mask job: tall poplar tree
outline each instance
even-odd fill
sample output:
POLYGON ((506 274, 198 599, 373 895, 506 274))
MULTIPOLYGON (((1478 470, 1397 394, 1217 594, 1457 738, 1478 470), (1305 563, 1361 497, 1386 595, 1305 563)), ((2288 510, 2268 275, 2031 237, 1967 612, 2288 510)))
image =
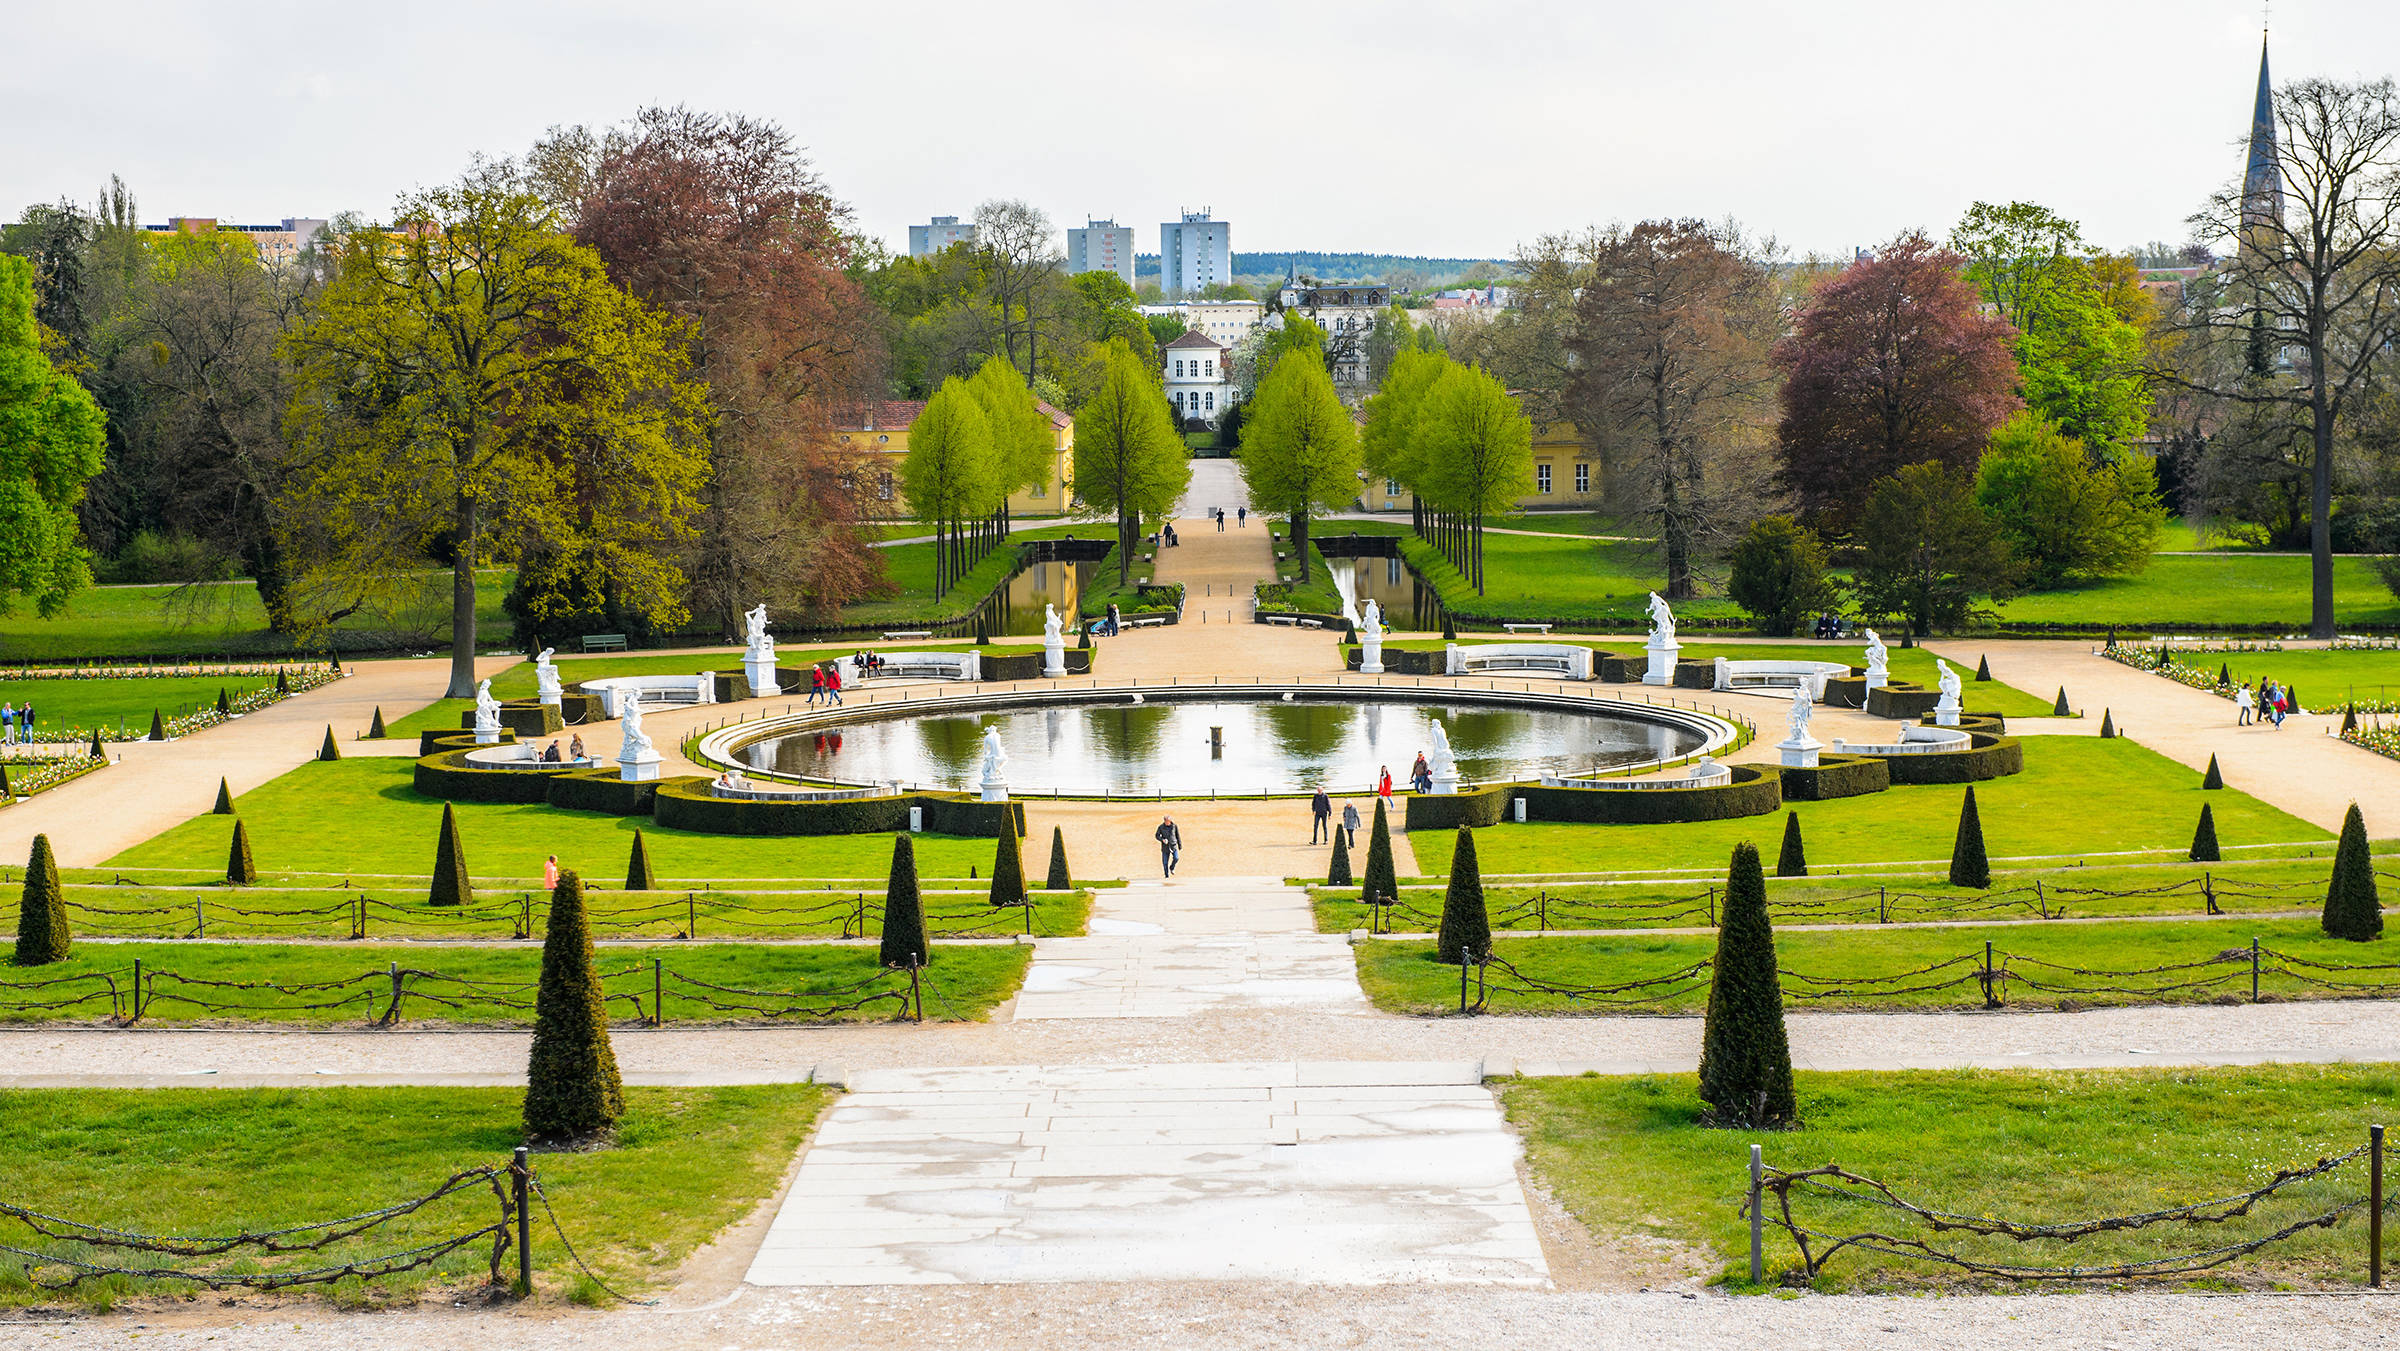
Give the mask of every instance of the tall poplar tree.
POLYGON ((1001 472, 988 418, 966 382, 953 376, 939 388, 909 429, 909 446, 901 467, 901 478, 911 511, 935 527, 937 597, 955 583, 967 568, 963 531, 966 524, 994 511, 1001 497, 1001 472))
POLYGON ((75 510, 87 483, 102 467, 105 438, 103 416, 91 396, 74 380, 58 371, 43 350, 33 314, 32 266, 22 258, 0 255, 0 612, 17 596, 29 596, 44 618, 60 614, 69 596, 90 583, 88 560, 75 510))
POLYGON ((1251 498, 1262 509, 1287 515, 1303 584, 1309 579, 1308 521, 1314 513, 1341 508, 1359 495, 1360 453, 1356 426, 1334 389, 1321 354, 1303 347, 1279 356, 1249 402, 1238 458, 1251 498))
POLYGON ((1115 514, 1121 586, 1130 580, 1131 557, 1143 514, 1164 515, 1180 500, 1190 481, 1190 461, 1153 367, 1139 361, 1121 339, 1105 344, 1105 369, 1096 391, 1076 413, 1073 458, 1076 491, 1088 506, 1115 514))
POLYGON ((1414 459, 1421 492, 1435 505, 1465 521, 1467 539, 1462 570, 1481 595, 1485 584, 1482 556, 1483 523, 1487 514, 1505 511, 1518 498, 1531 491, 1534 481, 1530 421, 1498 380, 1479 369, 1450 363, 1425 395, 1419 410, 1419 446, 1414 459))

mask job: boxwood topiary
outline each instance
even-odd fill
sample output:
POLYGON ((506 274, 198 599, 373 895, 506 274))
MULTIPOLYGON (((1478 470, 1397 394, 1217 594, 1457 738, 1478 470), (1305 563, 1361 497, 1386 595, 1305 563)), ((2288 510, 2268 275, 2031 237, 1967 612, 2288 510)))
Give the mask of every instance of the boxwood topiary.
POLYGON ((472 900, 472 881, 452 805, 445 802, 437 840, 437 848, 427 904, 439 907, 463 906, 472 900))
POLYGON ((2058 688, 2053 710, 2052 716, 2064 718, 2071 716, 2067 695, 2062 686, 2058 688))
POLYGON ((216 711, 221 715, 231 715, 231 702, 227 689, 221 686, 216 702, 216 711))
POLYGON ((642 830, 637 828, 634 832, 629 858, 625 889, 629 891, 649 891, 657 889, 656 879, 642 830))
POLYGON ((1028 898, 1021 853, 1021 841, 1014 830, 1002 830, 997 837, 988 900, 993 906, 1011 906, 1025 904, 1028 898))
POLYGON ((1326 880, 1328 886, 1347 887, 1355 884, 1348 846, 1348 833, 1337 825, 1333 831, 1333 847, 1326 880))
POLYGON ((586 1140, 609 1130, 625 1111, 622 1084, 614 1054, 579 875, 570 870, 561 873, 549 906, 522 1120, 526 1137, 533 1142, 559 1144, 586 1140))
POLYGON ((1703 1118, 1710 1125, 1770 1128, 1796 1125, 1796 1103, 1773 936, 1759 857, 1755 847, 1744 841, 1732 851, 1699 1064, 1699 1096, 1708 1106, 1703 1118))
POLYGON ((1072 888, 1072 879, 1064 847, 1063 829, 1054 824, 1052 844, 1046 878, 1046 890, 1067 890, 1072 888))
POLYGON ((879 960, 885 968, 914 969, 929 965, 929 951, 912 838, 903 832, 896 834, 884 909, 879 960))
POLYGON ((2345 816, 2321 921, 2322 930, 2330 937, 2363 942, 2379 937, 2383 927, 2378 892, 2362 817, 2356 803, 2351 804, 2345 816))
POLYGON ((72 942, 66 906, 54 855, 46 834, 34 836, 23 882, 14 956, 16 965, 30 967, 59 961, 70 955, 72 942))
POLYGON ((337 762, 342 758, 340 748, 329 723, 325 730, 324 737, 316 757, 319 762, 337 762))
POLYGON ((1973 787, 1966 788, 1957 828, 1948 879, 1953 886, 1977 890, 1989 889, 1990 870, 1973 787))
POLYGON ((221 776, 219 790, 211 810, 212 814, 229 815, 235 814, 235 809, 228 781, 221 776))
POLYGON ((1491 940, 1490 926, 1473 832, 1462 825, 1457 831, 1443 913, 1437 937, 1437 960, 1450 965, 1461 965, 1489 957, 1491 940))
POLYGON ((230 842, 225 881, 231 885, 251 885, 256 883, 258 876, 244 822, 237 816, 230 842))
POLYGON ((163 742, 168 739, 161 711, 154 708, 153 717, 147 739, 153 742, 163 742))
POLYGON ((1397 897, 1396 874, 1390 839, 1390 831, 1384 799, 1378 797, 1371 830, 1367 862, 1363 880, 1363 897, 1397 897))
POLYGON ((2195 833, 2188 855, 2190 861, 2209 862, 2221 862, 2221 855, 2213 819, 2212 805, 2204 802, 2198 820, 2195 833))
POLYGON ((2212 753, 2211 758, 2206 768, 2201 786, 2202 790, 2220 790, 2225 786, 2216 755, 2212 753))
POLYGON ((1787 812, 1786 826, 1783 835, 1776 874, 1779 877, 1805 878, 1808 874, 1801 828, 1796 812, 1787 812))
POLYGON ((388 739, 388 733, 384 719, 378 704, 374 709, 371 725, 367 733, 367 739, 388 739))

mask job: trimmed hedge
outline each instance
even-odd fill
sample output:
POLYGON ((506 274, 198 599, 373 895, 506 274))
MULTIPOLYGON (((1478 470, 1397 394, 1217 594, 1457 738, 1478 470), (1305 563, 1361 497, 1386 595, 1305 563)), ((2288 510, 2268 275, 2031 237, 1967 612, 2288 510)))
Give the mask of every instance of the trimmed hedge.
POLYGON ((626 816, 650 815, 653 811, 655 792, 664 783, 706 783, 705 777, 683 776, 631 783, 620 778, 620 771, 613 767, 596 767, 547 776, 547 804, 556 808, 626 816))
MULTIPOLYGON (((533 699, 505 700, 499 708, 499 720, 502 728, 521 737, 545 736, 562 731, 564 726, 562 710, 533 699)), ((473 709, 461 712, 460 729, 472 733, 475 726, 475 714, 473 709)))
MULTIPOLYGON (((420 733, 419 758, 429 756, 441 751, 465 747, 472 748, 475 744, 471 728, 464 732, 449 729, 425 730, 420 733)), ((503 727, 498 744, 513 744, 517 739, 514 733, 503 727)))
POLYGON ((1024 828, 1023 802, 986 803, 960 795, 914 793, 895 796, 780 802, 710 797, 706 778, 685 778, 658 782, 651 812, 661 827, 717 834, 759 836, 789 836, 908 832, 910 806, 924 808, 924 828, 927 832, 970 837, 995 837, 1005 823, 1021 834, 1024 828))
MULTIPOLYGON (((1023 681, 1041 678, 1044 655, 1041 648, 1028 649, 981 649, 980 669, 984 681, 1023 681)), ((1064 663, 1068 675, 1088 675, 1092 669, 1093 651, 1070 647, 1064 653, 1064 663)))
MULTIPOLYGON (((1446 652, 1396 649, 1387 645, 1382 654, 1385 673, 1417 676, 1446 674, 1446 652)), ((1353 644, 1344 647, 1346 669, 1357 672, 1363 664, 1363 647, 1353 644)))
POLYGON ((1679 660, 1673 671, 1673 688, 1692 690, 1713 690, 1715 677, 1715 661, 1695 662, 1679 660))
POLYGON ((731 672, 723 671, 714 672, 714 697, 718 703, 727 703, 747 700, 753 697, 753 691, 745 673, 739 668, 737 663, 737 669, 731 672))
POLYGON ((1871 756, 1821 752, 1818 766, 1811 768, 1783 767, 1779 770, 1782 794, 1787 801, 1823 801, 1875 793, 1886 790, 1892 781, 1886 760, 1871 756))
POLYGON ((1594 824, 1662 824, 1732 819, 1769 813, 1782 807, 1780 779, 1772 766, 1735 765, 1730 784, 1698 788, 1626 790, 1547 787, 1536 783, 1506 784, 1450 796, 1407 796, 1403 829, 1414 830, 1496 825, 1514 818, 1509 803, 1518 796, 1527 799, 1528 821, 1594 824))
POLYGON ((1864 674, 1855 674, 1847 677, 1829 677, 1824 686, 1823 703, 1829 707, 1858 709, 1865 707, 1867 692, 1864 674))
POLYGON ((600 696, 573 692, 563 692, 561 698, 561 719, 570 726, 610 720, 605 704, 600 696))
POLYGON ((1940 700, 1940 690, 1926 688, 1909 682, 1892 681, 1867 693, 1864 707, 1871 716, 1914 720, 1934 711, 1940 700))
POLYGON ((2022 743, 2012 738, 1970 730, 1970 750, 1877 757, 1885 761, 1891 784, 1913 786, 1963 784, 2013 775, 2023 771, 2022 743))
POLYGON ((1510 817, 1509 804, 1515 785, 1497 785, 1443 796, 1407 794, 1401 797, 1403 807, 1401 829, 1408 832, 1498 825, 1510 817))
POLYGON ((547 804, 550 780, 568 771, 564 763, 553 769, 485 769, 466 766, 463 759, 472 751, 471 747, 445 750, 418 759, 413 774, 413 788, 419 795, 449 801, 519 804, 547 804))

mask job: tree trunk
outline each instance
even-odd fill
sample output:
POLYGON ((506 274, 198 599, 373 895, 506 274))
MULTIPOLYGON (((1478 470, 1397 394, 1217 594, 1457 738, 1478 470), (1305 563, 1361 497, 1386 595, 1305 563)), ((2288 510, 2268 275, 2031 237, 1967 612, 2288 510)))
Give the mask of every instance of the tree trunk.
POLYGON ((2312 599, 2311 638, 2329 640, 2336 636, 2330 532, 2332 468, 2333 416, 2326 392, 2321 353, 2311 357, 2319 361, 2312 400, 2314 457, 2312 466, 2310 539, 2312 574, 2312 599))
POLYGON ((1310 581, 1309 550, 1307 539, 1308 517, 1306 503, 1297 505, 1291 516, 1292 540, 1299 566, 1299 583, 1304 586, 1310 581))
POLYGON ((1478 596, 1485 594, 1485 583, 1483 553, 1483 512, 1479 509, 1472 514, 1472 544, 1475 586, 1478 596))
POLYGON ((472 698, 476 692, 474 661, 476 653, 476 574, 479 522, 475 498, 463 489, 456 497, 454 512, 455 550, 453 564, 452 662, 447 698, 472 698))
POLYGON ((1117 517, 1118 554, 1120 567, 1119 584, 1120 588, 1130 585, 1130 559, 1133 548, 1134 531, 1129 521, 1128 509, 1120 502, 1117 517))

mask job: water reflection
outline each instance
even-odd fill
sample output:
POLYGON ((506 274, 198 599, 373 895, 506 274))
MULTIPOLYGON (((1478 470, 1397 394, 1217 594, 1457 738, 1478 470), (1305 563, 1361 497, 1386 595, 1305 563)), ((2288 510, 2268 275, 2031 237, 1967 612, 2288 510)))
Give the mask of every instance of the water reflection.
POLYGON ((1375 600, 1384 614, 1387 626, 1416 631, 1439 631, 1443 620, 1436 590, 1421 581, 1400 557, 1362 557, 1329 560, 1337 590, 1343 592, 1355 608, 1369 599, 1375 600))
POLYGON ((1344 704, 1294 701, 1083 705, 994 714, 892 719, 851 725, 838 738, 809 734, 774 739, 749 748, 744 756, 754 768, 854 782, 893 781, 965 791, 980 779, 981 736, 995 728, 1009 753, 1008 780, 1018 793, 1227 794, 1301 791, 1322 785, 1336 791, 1365 791, 1382 766, 1403 782, 1416 756, 1431 746, 1430 723, 1442 719, 1466 780, 1495 781, 1581 773, 1690 753, 1699 743, 1695 734, 1646 722, 1570 712, 1396 703, 1344 704), (1210 731, 1222 727, 1223 756, 1211 756, 1210 731))

